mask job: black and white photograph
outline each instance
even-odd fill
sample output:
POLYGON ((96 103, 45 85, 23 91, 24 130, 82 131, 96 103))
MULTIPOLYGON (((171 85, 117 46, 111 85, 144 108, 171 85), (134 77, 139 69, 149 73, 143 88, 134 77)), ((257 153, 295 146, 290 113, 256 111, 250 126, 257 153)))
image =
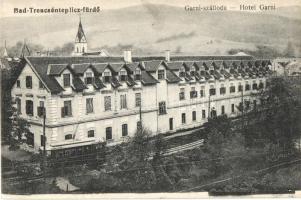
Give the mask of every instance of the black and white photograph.
POLYGON ((155 0, 78 0, 74 1, 62 0, 1 0, 0 5, 1 132, 1 199, 26 198, 54 198, 83 199, 92 194, 93 199, 132 198, 178 198, 265 197, 301 197, 301 0, 155 0))

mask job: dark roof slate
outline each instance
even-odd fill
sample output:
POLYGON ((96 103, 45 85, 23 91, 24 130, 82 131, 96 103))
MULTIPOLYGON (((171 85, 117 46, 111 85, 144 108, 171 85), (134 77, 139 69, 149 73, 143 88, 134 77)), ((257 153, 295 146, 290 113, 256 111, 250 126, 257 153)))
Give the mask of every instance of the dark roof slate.
POLYGON ((68 64, 51 64, 47 67, 49 67, 49 71, 48 73, 49 75, 53 75, 55 76, 59 75, 66 69, 68 64))
POLYGON ((101 89, 105 87, 106 87, 100 79, 99 77, 95 77, 94 82, 94 87, 97 89, 101 89))
POLYGON ((145 71, 141 71, 141 80, 142 84, 146 85, 155 84, 159 82, 149 73, 150 72, 145 71))
POLYGON ((172 83, 176 83, 181 81, 181 80, 174 72, 170 70, 166 70, 166 76, 167 82, 172 83))
POLYGON ((79 77, 75 76, 74 78, 73 76, 73 82, 74 90, 77 91, 82 91, 87 88, 83 82, 79 77))

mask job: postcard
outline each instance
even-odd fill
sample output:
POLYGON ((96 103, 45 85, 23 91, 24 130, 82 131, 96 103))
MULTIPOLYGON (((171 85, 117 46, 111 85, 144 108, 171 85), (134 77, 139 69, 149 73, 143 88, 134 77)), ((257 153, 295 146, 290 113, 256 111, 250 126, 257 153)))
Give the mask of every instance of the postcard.
POLYGON ((45 1, 33 0, 3 0, 0 5, 1 131, 1 186, 4 199, 46 198, 125 199, 157 199, 161 198, 186 199, 232 197, 300 197, 301 180, 301 0, 259 0, 118 0, 106 1, 100 0, 78 1, 56 0, 45 1))

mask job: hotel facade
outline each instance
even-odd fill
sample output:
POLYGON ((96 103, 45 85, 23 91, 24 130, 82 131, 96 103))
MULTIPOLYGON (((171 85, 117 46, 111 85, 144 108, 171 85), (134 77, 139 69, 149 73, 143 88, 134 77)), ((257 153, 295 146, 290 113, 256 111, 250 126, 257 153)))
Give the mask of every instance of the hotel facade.
POLYGON ((166 56, 150 57, 132 57, 131 51, 124 51, 124 57, 112 57, 95 55, 95 52, 88 52, 87 41, 81 23, 80 23, 75 43, 74 55, 68 57, 58 56, 25 56, 25 63, 19 76, 12 88, 11 93, 16 102, 17 109, 21 117, 27 120, 31 125, 27 141, 34 151, 38 151, 46 141, 46 150, 50 151, 87 146, 105 141, 110 144, 115 144, 133 136, 137 129, 141 124, 153 134, 173 132, 200 126, 211 116, 226 114, 230 117, 236 117, 239 113, 237 107, 241 102, 243 97, 245 104, 253 106, 260 103, 254 94, 266 87, 266 82, 271 73, 271 62, 267 60, 257 60, 251 56, 245 55, 223 56, 170 56, 170 52, 166 51, 166 56), (46 138, 43 137, 43 107, 46 111, 45 132, 46 138))

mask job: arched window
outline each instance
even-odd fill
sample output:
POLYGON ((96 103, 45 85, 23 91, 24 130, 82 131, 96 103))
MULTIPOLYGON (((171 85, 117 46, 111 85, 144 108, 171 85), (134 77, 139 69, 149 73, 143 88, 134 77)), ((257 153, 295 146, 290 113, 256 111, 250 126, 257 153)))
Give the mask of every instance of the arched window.
POLYGON ((77 54, 79 52, 79 48, 77 46, 77 54))
POLYGON ((82 52, 84 53, 85 52, 85 48, 83 46, 82 48, 82 52))

